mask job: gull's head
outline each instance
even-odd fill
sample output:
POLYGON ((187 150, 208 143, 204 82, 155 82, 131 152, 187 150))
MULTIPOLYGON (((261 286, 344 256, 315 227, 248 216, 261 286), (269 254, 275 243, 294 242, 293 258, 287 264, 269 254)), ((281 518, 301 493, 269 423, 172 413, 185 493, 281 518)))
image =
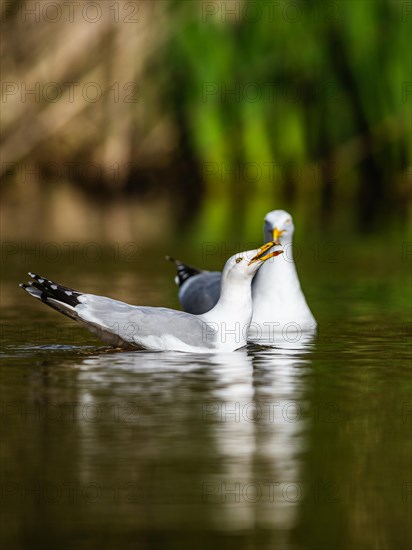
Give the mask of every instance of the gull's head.
POLYGON ((271 250, 273 247, 278 245, 278 243, 271 240, 257 249, 239 253, 231 257, 226 263, 224 270, 224 274, 232 280, 239 279, 251 279, 255 274, 264 262, 278 255, 283 253, 283 250, 271 250))
POLYGON ((292 238, 294 230, 293 218, 289 213, 283 210, 274 210, 266 214, 264 221, 264 236, 266 242, 272 241, 276 241, 284 244, 292 241, 292 238))

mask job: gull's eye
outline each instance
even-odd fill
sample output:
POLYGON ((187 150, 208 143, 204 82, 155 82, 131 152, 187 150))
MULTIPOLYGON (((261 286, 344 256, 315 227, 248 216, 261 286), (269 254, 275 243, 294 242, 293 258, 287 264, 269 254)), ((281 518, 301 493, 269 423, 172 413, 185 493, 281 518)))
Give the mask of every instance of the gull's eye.
POLYGON ((240 263, 243 259, 244 258, 237 258, 236 261, 236 263, 240 263))

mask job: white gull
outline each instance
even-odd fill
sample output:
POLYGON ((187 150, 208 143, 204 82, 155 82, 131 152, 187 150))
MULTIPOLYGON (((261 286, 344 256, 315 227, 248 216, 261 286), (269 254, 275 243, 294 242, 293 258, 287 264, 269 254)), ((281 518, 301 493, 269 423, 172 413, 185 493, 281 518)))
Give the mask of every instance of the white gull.
POLYGON ((265 261, 281 253, 281 251, 268 252, 275 243, 269 242, 258 249, 236 254, 226 262, 222 276, 222 291, 216 306, 209 312, 198 316, 176 310, 158 307, 135 306, 106 297, 76 291, 30 272, 30 277, 34 280, 20 286, 31 295, 58 311, 72 318, 110 345, 128 349, 172 350, 187 352, 233 351, 246 345, 248 330, 252 316, 251 281, 256 272, 265 261))
MULTIPOLYGON (((272 260, 265 263, 253 279, 252 286, 253 308, 253 316, 250 333, 251 337, 264 333, 283 332, 291 330, 298 333, 316 330, 317 323, 307 303, 302 291, 293 256, 293 241, 294 225, 292 217, 289 213, 283 210, 273 210, 266 215, 264 221, 264 232, 265 242, 272 241, 278 242, 283 246, 285 254, 278 260, 272 260)), ((184 310, 191 313, 201 314, 214 307, 218 300, 220 295, 221 273, 201 270, 174 259, 177 269, 176 281, 179 286, 179 298, 184 310)))

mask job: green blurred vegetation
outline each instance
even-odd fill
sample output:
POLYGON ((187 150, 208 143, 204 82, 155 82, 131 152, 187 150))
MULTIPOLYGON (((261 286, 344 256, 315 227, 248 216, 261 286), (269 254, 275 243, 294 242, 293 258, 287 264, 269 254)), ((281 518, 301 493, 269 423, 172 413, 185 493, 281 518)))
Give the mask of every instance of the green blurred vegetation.
POLYGON ((2 166, 6 182, 3 233, 8 237, 26 238, 33 235, 33 224, 21 223, 17 235, 7 230, 17 211, 30 211, 34 220, 69 203, 73 218, 59 225, 58 235, 70 235, 71 227, 97 211, 95 224, 88 234, 112 234, 118 229, 119 217, 129 220, 122 234, 134 238, 136 233, 134 202, 156 217, 163 211, 163 227, 174 233, 191 228, 190 236, 217 239, 236 234, 244 238, 260 229, 263 213, 275 208, 290 209, 302 231, 347 228, 353 231, 405 230, 411 207, 411 82, 410 15, 404 2, 381 1, 229 2, 116 2, 117 12, 104 2, 100 19, 91 25, 91 12, 73 11, 73 22, 62 2, 62 17, 51 22, 53 14, 22 18, 27 2, 16 1, 3 8, 4 81, 17 84, 18 92, 3 95, 2 166), (80 92, 92 81, 104 92, 98 102, 86 101, 80 92), (43 88, 50 82, 59 82, 66 95, 51 102, 43 88), (40 82, 40 101, 22 100, 21 88, 24 81, 29 89, 40 82), (54 175, 51 160, 59 166, 73 165, 68 184, 54 175), (67 82, 77 82, 73 102, 68 101, 67 82), (32 164, 37 167, 34 175, 20 169, 32 164), (91 162, 98 167, 96 173, 82 169, 91 162), (136 101, 124 100, 131 91, 136 101), (88 206, 78 210, 81 200, 88 206))

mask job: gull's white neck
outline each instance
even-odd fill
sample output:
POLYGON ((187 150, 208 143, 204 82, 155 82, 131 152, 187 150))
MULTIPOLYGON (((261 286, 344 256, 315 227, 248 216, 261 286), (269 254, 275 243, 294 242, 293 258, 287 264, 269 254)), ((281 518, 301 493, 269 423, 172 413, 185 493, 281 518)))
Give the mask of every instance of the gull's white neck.
POLYGON ((252 318, 252 301, 251 280, 247 278, 230 278, 223 272, 221 287, 221 291, 219 300, 214 308, 208 312, 200 316, 205 322, 216 328, 219 333, 218 337, 222 348, 228 347, 237 348, 244 346, 247 342, 247 334, 252 318))
POLYGON ((286 292, 286 288, 291 291, 300 290, 300 284, 294 260, 292 241, 283 242, 283 254, 278 257, 272 258, 266 261, 254 278, 254 288, 262 287, 272 295, 286 292))
POLYGON ((296 324, 303 330, 308 330, 315 327, 316 323, 303 295, 294 261, 292 241, 282 241, 284 254, 266 261, 254 278, 252 290, 253 300, 253 318, 252 323, 264 328, 266 327, 265 323, 277 323, 275 330, 283 330, 285 326, 291 323, 296 324))

